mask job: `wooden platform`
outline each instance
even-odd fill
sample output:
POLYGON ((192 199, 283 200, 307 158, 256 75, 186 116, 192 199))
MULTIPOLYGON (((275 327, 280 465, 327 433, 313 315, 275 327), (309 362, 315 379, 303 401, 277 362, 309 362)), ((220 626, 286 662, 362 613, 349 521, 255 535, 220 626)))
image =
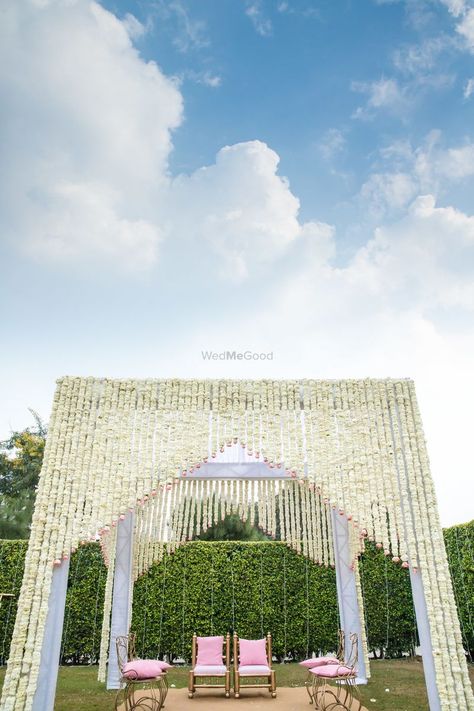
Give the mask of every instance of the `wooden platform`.
MULTIPOLYGON (((225 698, 222 690, 207 690, 197 691, 193 699, 189 699, 187 689, 170 689, 163 711, 190 711, 196 709, 215 711, 222 711, 237 710, 240 706, 243 711, 250 709, 254 711, 310 711, 315 708, 309 704, 309 697, 304 687, 293 688, 284 688, 277 689, 277 698, 273 700, 267 691, 255 689, 241 690, 241 695, 239 699, 234 698, 232 692, 229 699, 225 698)), ((359 707, 358 702, 354 707, 354 711, 368 711, 365 706, 359 707)), ((123 705, 119 711, 125 711, 123 705)))

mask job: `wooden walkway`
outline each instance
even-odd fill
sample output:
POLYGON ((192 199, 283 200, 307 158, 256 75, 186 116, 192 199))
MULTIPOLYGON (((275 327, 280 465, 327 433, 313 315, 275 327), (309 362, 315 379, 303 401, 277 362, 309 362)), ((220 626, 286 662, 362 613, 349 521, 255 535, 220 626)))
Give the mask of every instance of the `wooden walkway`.
MULTIPOLYGON (((304 687, 293 688, 277 688, 277 699, 272 699, 269 693, 263 690, 241 690, 241 698, 235 699, 232 694, 228 700, 223 695, 222 690, 206 690, 201 692, 197 691, 193 699, 188 698, 187 689, 170 689, 163 711, 192 711, 192 709, 214 711, 236 711, 240 708, 244 711, 248 709, 252 711, 310 711, 315 708, 309 704, 309 697, 304 687)), ((354 711, 368 711, 365 706, 359 707, 358 703, 353 706, 354 711)), ((124 706, 119 710, 124 711, 124 706)))

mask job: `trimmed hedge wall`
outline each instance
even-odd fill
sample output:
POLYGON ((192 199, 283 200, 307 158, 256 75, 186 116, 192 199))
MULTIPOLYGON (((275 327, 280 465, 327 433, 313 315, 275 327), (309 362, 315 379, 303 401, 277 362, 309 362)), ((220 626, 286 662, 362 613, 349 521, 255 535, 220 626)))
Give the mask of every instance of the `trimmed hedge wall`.
MULTIPOLYGON (((137 650, 140 655, 168 654, 171 658, 182 657, 189 659, 191 634, 221 634, 236 629, 242 636, 257 637, 270 630, 274 640, 274 652, 281 660, 285 655, 299 659, 312 652, 334 650, 338 619, 334 570, 317 567, 279 542, 215 542, 193 541, 152 569, 136 583, 132 625, 137 633, 137 650)), ((388 657, 413 652, 416 642, 415 621, 408 572, 393 564, 371 546, 367 547, 361 567, 370 650, 388 657)), ((72 557, 68 588, 62 647, 62 663, 90 663, 98 660, 106 572, 97 543, 82 547, 72 557)), ((445 530, 445 538, 466 648, 474 654, 474 522, 445 530)), ((27 541, 0 541, 0 593, 14 592, 15 598, 4 598, 0 607, 0 663, 5 663, 8 655, 27 541)))
POLYGON ((137 633, 139 655, 166 654, 190 659, 191 638, 194 631, 201 635, 232 633, 235 629, 242 637, 259 638, 268 631, 272 632, 274 654, 281 658, 287 655, 302 657, 312 650, 326 650, 335 648, 338 622, 337 602, 334 570, 317 567, 287 548, 283 542, 194 542, 181 548, 166 560, 166 578, 164 561, 136 582, 132 627, 137 633))
POLYGON ((454 584, 454 588, 464 645, 469 653, 469 660, 474 662, 474 520, 472 522, 452 527, 444 531, 444 537, 452 579, 454 584))

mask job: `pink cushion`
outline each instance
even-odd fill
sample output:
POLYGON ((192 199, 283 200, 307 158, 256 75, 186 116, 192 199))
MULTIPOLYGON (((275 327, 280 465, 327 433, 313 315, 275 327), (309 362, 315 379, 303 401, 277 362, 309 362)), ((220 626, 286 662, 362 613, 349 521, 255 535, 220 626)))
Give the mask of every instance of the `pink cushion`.
POLYGON ((223 655, 223 636, 211 636, 209 637, 197 637, 197 646, 198 650, 196 664, 199 665, 222 665, 223 655))
POLYGON ((268 660, 266 652, 266 641, 264 637, 263 639, 253 640, 239 639, 239 657, 240 665, 246 666, 253 665, 268 665, 268 660))
POLYGON ((226 670, 226 666, 222 664, 216 665, 208 665, 196 664, 193 671, 196 676, 206 676, 225 675, 226 670))
POLYGON ((166 671, 173 668, 172 665, 166 662, 161 660, 157 660, 158 663, 160 664, 163 671, 166 671))
POLYGON ((330 664, 340 664, 339 660, 334 657, 325 656, 321 657, 310 658, 299 663, 302 666, 309 669, 319 666, 330 664))
POLYGON ((149 679, 159 677, 162 672, 161 662, 154 660, 134 660, 126 663, 123 668, 122 673, 123 676, 128 679, 149 679))
POLYGON ((239 668, 239 674, 242 676, 266 676, 270 674, 271 670, 267 665, 240 665, 239 668))
POLYGON ((308 671, 313 674, 319 677, 332 678, 352 675, 355 673, 353 669, 342 665, 330 664, 312 668, 308 671))

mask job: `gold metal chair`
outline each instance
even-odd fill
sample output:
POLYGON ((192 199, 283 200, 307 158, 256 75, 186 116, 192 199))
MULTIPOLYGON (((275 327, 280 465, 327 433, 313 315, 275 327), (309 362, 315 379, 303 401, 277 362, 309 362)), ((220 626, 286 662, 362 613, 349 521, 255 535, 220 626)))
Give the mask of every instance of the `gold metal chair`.
POLYGON ((266 654, 268 666, 258 669, 258 666, 250 665, 246 668, 240 665, 239 649, 239 636, 234 632, 233 644, 234 668, 234 694, 235 698, 239 698, 241 689, 250 688, 266 688, 274 699, 276 696, 276 682, 275 671, 271 669, 272 661, 272 642, 271 633, 269 632, 266 637, 266 654), (256 683, 248 683, 246 679, 265 679, 265 682, 256 683))
POLYGON ((207 670, 205 665, 196 665, 198 653, 198 638, 196 634, 193 634, 192 643, 192 667, 189 672, 188 681, 188 697, 193 699, 196 689, 209 688, 221 688, 225 689, 225 697, 230 698, 230 688, 231 684, 230 677, 230 635, 228 632, 225 638, 225 655, 222 657, 226 664, 218 665, 208 665, 207 670), (199 683, 195 682, 198 678, 199 683), (209 681, 205 682, 206 678, 209 681))
POLYGON ((168 684, 166 670, 160 674, 149 678, 138 678, 138 673, 135 678, 130 675, 124 676, 124 667, 129 662, 138 661, 135 651, 136 636, 134 632, 128 635, 118 636, 116 640, 117 659, 121 677, 121 687, 116 695, 115 704, 115 711, 121 708, 125 711, 159 711, 163 708, 168 690, 168 684))
POLYGON ((339 644, 337 656, 338 664, 330 664, 314 667, 308 671, 308 679, 305 684, 310 700, 318 711, 361 711, 362 707, 359 691, 356 681, 356 667, 358 659, 358 636, 355 632, 350 635, 351 648, 347 659, 345 661, 345 638, 343 630, 339 630, 339 644))
MULTIPOLYGON (((335 659, 342 665, 344 664, 345 646, 345 633, 343 629, 338 629, 338 645, 336 654, 335 659)), ((312 688, 313 686, 314 676, 311 672, 309 667, 307 673, 307 678, 305 682, 305 687, 308 693, 310 699, 310 703, 313 703, 312 688)), ((318 656, 314 659, 317 660, 318 656)))

